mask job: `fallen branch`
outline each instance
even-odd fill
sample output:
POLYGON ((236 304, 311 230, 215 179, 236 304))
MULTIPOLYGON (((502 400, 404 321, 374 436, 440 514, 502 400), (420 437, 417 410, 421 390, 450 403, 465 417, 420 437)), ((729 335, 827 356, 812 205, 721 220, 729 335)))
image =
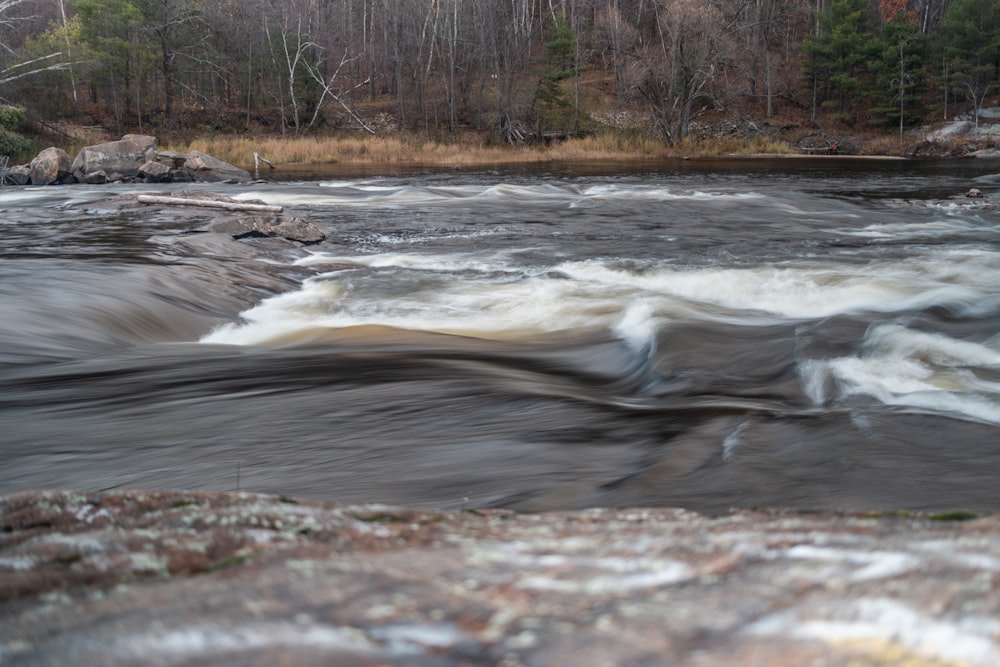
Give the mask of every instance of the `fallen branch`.
POLYGON ((231 211, 243 211, 273 213, 281 213, 283 208, 278 206, 200 199, 172 197, 168 196, 140 195, 136 198, 139 203, 184 206, 190 206, 225 209, 231 211))

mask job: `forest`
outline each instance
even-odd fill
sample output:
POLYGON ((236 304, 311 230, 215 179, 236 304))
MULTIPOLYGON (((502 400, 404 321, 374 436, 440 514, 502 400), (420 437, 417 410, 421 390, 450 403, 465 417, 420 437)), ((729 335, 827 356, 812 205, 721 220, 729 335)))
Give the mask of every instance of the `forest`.
MULTIPOLYGON (((698 116, 712 113, 766 119, 787 114, 888 133, 965 113, 976 119, 998 89, 1000 66, 1000 3, 995 0, 0 0, 0 103, 12 107, 0 114, 52 123, 61 120, 106 128, 110 132, 210 132, 301 136, 346 131, 368 134, 407 132, 446 137, 474 133, 500 143, 598 131, 605 128, 643 129, 670 145, 684 140, 698 116)), ((0 154, 17 152, 17 135, 3 129, 0 154)))

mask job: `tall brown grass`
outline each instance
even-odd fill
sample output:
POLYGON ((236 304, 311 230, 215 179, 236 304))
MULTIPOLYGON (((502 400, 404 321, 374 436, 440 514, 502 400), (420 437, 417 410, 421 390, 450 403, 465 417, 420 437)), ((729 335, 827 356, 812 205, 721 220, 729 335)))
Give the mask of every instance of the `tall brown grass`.
POLYGON ((863 155, 876 156, 899 156, 904 155, 909 145, 913 141, 913 137, 900 137, 897 135, 881 135, 864 141, 858 148, 858 152, 863 155))
POLYGON ((667 157, 791 152, 786 144, 763 137, 744 139, 731 138, 684 142, 675 146, 667 146, 660 139, 639 133, 608 132, 559 141, 526 145, 490 144, 475 136, 443 141, 407 135, 337 137, 217 136, 196 139, 185 145, 170 146, 178 150, 198 150, 239 166, 252 167, 254 152, 276 164, 331 164, 342 163, 435 165, 452 166, 496 165, 558 161, 655 159, 667 157))

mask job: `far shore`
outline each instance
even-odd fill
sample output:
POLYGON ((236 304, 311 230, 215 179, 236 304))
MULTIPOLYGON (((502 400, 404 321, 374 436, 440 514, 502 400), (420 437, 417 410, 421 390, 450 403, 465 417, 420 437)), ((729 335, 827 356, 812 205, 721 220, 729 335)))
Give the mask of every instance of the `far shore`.
POLYGON ((700 165, 725 162, 736 165, 743 161, 749 165, 771 161, 817 162, 855 161, 862 162, 899 162, 923 159, 884 155, 757 153, 729 153, 727 154, 684 156, 673 155, 636 157, 628 155, 613 157, 589 157, 485 160, 481 162, 452 163, 445 160, 373 160, 355 159, 332 162, 273 162, 273 167, 261 163, 256 166, 237 161, 236 164, 261 180, 294 180, 299 178, 338 177, 348 178, 411 175, 421 173, 469 173, 495 171, 522 171, 531 173, 552 172, 576 172, 594 175, 620 172, 653 170, 673 166, 682 169, 686 165, 696 169, 700 165))
POLYGON ((891 152, 878 143, 853 142, 851 149, 831 150, 820 147, 804 151, 784 141, 764 136, 703 139, 670 146, 648 135, 608 133, 543 144, 515 145, 486 143, 478 136, 440 140, 407 135, 314 137, 248 136, 218 135, 186 141, 167 142, 166 147, 182 150, 196 149, 265 177, 273 164, 276 169, 336 171, 398 169, 404 170, 429 169, 472 170, 594 163, 635 164, 693 160, 794 158, 819 159, 839 158, 897 160, 906 159, 897 144, 891 152))

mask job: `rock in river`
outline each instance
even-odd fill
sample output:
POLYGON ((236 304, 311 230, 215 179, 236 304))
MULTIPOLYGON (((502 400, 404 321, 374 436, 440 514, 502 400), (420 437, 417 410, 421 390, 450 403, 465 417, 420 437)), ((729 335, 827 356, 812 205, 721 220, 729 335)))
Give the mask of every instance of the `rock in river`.
POLYGON ((299 218, 270 215, 254 215, 222 220, 209 225, 208 231, 230 235, 237 239, 252 237, 278 237, 306 244, 313 244, 324 240, 325 234, 315 225, 299 218))

